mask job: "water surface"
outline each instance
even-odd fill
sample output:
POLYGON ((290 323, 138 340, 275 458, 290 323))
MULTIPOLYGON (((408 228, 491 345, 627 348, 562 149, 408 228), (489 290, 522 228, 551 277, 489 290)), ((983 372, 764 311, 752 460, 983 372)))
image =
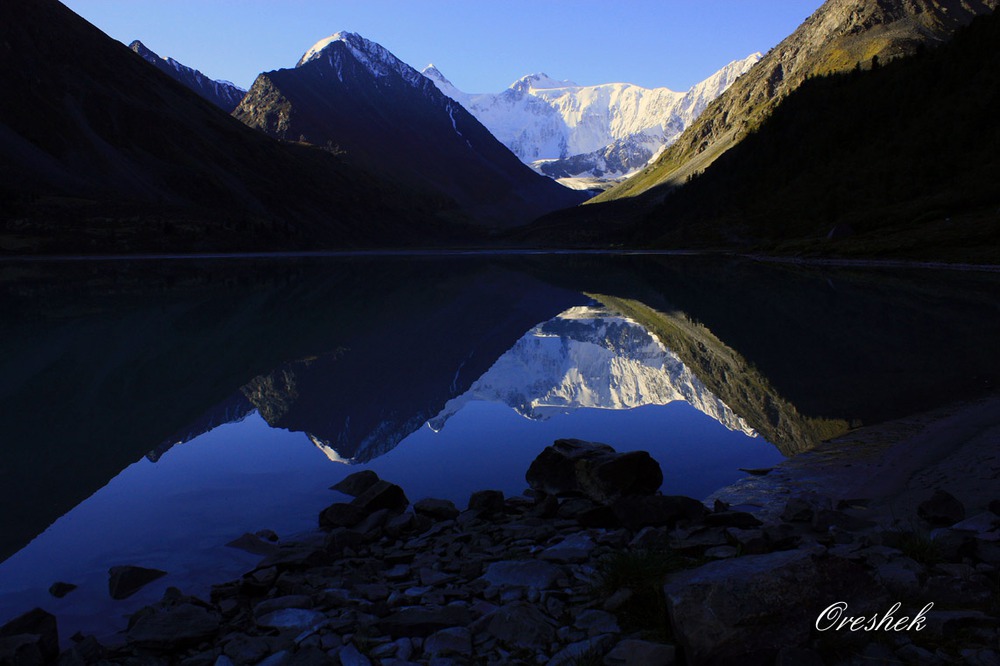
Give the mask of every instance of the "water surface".
POLYGON ((477 255, 464 257, 373 257, 13 264, 0 268, 0 385, 3 455, 0 470, 0 621, 36 604, 59 613, 63 637, 79 628, 106 636, 122 626, 121 616, 159 597, 168 584, 202 595, 211 582, 240 575, 256 558, 223 544, 249 530, 272 529, 285 536, 313 528, 318 510, 341 497, 327 488, 350 472, 367 467, 403 486, 411 500, 433 495, 464 505, 472 491, 489 487, 520 494, 529 462, 557 437, 605 441, 620 450, 649 450, 664 468, 664 492, 704 497, 741 476, 740 467, 765 467, 858 425, 885 420, 992 391, 1000 369, 997 274, 794 267, 690 257, 477 255), (117 564, 152 566, 171 572, 127 601, 114 603, 107 597, 107 567, 117 564), (76 583, 81 588, 59 601, 44 592, 56 579, 76 583))

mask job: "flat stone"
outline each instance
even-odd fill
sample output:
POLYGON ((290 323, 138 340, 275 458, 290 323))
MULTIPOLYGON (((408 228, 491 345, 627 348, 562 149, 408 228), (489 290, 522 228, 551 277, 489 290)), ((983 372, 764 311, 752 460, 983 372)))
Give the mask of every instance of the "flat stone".
POLYGON ((167 572, 161 570, 128 565, 111 567, 109 571, 109 593, 112 599, 119 600, 127 598, 149 583, 161 577, 165 576, 167 572))
POLYGON ((133 615, 126 638, 129 643, 141 647, 154 649, 169 650, 196 644, 213 637, 220 629, 220 619, 218 615, 199 605, 186 603, 170 607, 148 607, 133 615))
POLYGON ((575 627, 584 631, 591 637, 603 634, 614 634, 621 633, 616 617, 608 612, 597 610, 585 610, 576 615, 574 622, 575 627))
POLYGON ((564 573, 562 569, 556 565, 547 562, 536 560, 506 560, 489 564, 482 578, 494 586, 528 587, 540 590, 551 588, 564 573))
POLYGON ((312 608, 313 605, 312 598, 306 595, 288 595, 264 600, 260 602, 254 607, 253 612, 256 617, 261 617, 273 611, 291 608, 312 608))
POLYGON ((274 543, 263 539, 255 534, 250 533, 246 533, 241 536, 225 544, 228 547, 235 548, 256 555, 266 556, 274 552, 279 547, 274 543))
POLYGON ((260 627, 283 630, 284 629, 293 629, 299 631, 315 628, 325 621, 326 617, 322 612, 303 608, 283 608, 260 615, 255 622, 260 627))
POLYGON ((593 654, 602 654, 608 651, 615 642, 611 636, 603 635, 572 643, 568 645, 558 652, 547 662, 545 666, 570 666, 578 664, 585 658, 593 654))
POLYGON ((448 656, 452 655, 471 656, 473 652, 472 635, 469 629, 465 627, 453 627, 436 632, 425 639, 423 646, 424 653, 433 656, 448 656))
POLYGON ((352 497, 357 497, 379 481, 379 478, 375 472, 370 470, 362 470, 349 475, 329 489, 338 491, 352 497))
POLYGON ((572 534, 561 542, 546 549, 540 554, 541 558, 548 561, 563 563, 579 563, 586 562, 590 557, 596 545, 587 534, 572 534))
POLYGON ((1000 525, 1000 517, 989 510, 968 518, 952 525, 950 529, 980 533, 987 533, 996 530, 1000 525))
POLYGON ((604 658, 604 665, 609 666, 673 666, 676 662, 676 649, 673 645, 657 643, 634 639, 627 639, 619 642, 604 658))

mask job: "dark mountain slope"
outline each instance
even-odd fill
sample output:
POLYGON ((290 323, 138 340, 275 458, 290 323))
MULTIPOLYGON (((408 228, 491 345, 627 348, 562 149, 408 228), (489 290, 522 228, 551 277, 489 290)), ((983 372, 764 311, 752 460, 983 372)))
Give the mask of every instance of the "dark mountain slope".
POLYGON ((666 199, 641 225, 638 241, 668 246, 715 245, 794 246, 794 240, 813 241, 804 247, 840 252, 880 254, 960 261, 995 261, 1000 258, 1000 127, 1000 14, 979 19, 944 46, 880 68, 810 80, 784 101, 769 120, 704 173, 666 199))
POLYGON ((497 227, 508 227, 527 222, 544 213, 580 203, 585 197, 533 172, 523 164, 463 107, 440 92, 432 82, 379 45, 352 33, 339 33, 315 45, 294 69, 284 69, 260 75, 233 115, 250 126, 281 139, 302 141, 343 151, 380 174, 451 197, 476 218, 497 227))
POLYGON ((341 157, 303 146, 283 145, 248 128, 149 65, 54 0, 14 0, 0 3, 0 232, 0 252, 87 252, 169 250, 173 251, 301 248, 426 243, 455 230, 435 219, 441 211, 454 210, 454 204, 375 179, 341 157))
POLYGON ((657 186, 681 184, 690 176, 701 171, 760 124, 780 101, 810 77, 852 70, 859 62, 866 66, 876 57, 883 62, 899 56, 913 54, 921 44, 939 44, 948 40, 956 29, 967 24, 976 16, 991 12, 999 4, 997 0, 828 0, 791 35, 780 43, 711 105, 687 131, 648 169, 593 200, 597 202, 635 196, 657 186))
POLYGON ((171 58, 164 59, 149 49, 139 40, 135 40, 128 46, 132 51, 157 68, 195 92, 227 113, 231 113, 239 103, 246 91, 227 81, 213 80, 198 70, 182 64, 171 58))

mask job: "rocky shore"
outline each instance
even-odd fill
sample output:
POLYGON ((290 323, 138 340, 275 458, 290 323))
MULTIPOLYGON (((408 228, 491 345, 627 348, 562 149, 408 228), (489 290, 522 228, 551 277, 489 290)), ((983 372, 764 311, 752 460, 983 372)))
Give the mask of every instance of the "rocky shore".
MULTIPOLYGON (((0 665, 49 664, 321 665, 412 664, 668 665, 673 664, 1000 664, 1000 501, 972 508, 943 490, 927 490, 915 513, 886 522, 872 517, 869 499, 826 496, 814 491, 791 492, 768 511, 658 493, 663 478, 658 464, 643 452, 617 453, 605 445, 560 439, 531 464, 525 496, 505 497, 498 490, 474 493, 463 511, 446 500, 423 499, 411 505, 401 488, 366 471, 353 474, 333 488, 354 499, 333 504, 321 513, 316 534, 284 543, 271 533, 248 534, 232 544, 262 555, 260 563, 240 579, 214 586, 209 599, 198 599, 171 587, 160 602, 134 613, 119 645, 102 645, 92 637, 74 635, 61 653, 55 617, 38 608, 0 627, 0 665)), ((156 577, 156 571, 116 571, 119 595, 156 577)))

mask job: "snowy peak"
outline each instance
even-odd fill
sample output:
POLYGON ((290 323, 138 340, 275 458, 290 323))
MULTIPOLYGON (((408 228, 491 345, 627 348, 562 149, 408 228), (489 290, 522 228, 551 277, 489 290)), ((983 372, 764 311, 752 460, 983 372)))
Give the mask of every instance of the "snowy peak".
POLYGON ((430 63, 420 72, 426 77, 430 79, 437 84, 442 84, 446 86, 454 87, 453 85, 433 63, 430 63))
POLYGON ((626 83, 612 83, 590 86, 581 86, 569 80, 557 80, 542 72, 524 76, 500 93, 471 94, 460 91, 435 68, 429 66, 424 73, 441 92, 459 102, 524 162, 555 179, 592 179, 608 181, 623 177, 643 167, 676 139, 708 105, 760 59, 760 54, 754 54, 744 59, 732 62, 687 92, 676 92, 666 87, 648 88, 626 83))
POLYGON ((568 80, 556 80, 544 73, 537 73, 521 77, 509 87, 516 90, 546 90, 564 88, 580 88, 577 84, 568 80))
POLYGON ((396 57, 388 50, 379 44, 367 39, 356 33, 341 31, 319 41, 306 51, 295 67, 301 67, 324 58, 339 71, 339 59, 344 50, 377 78, 396 74, 411 84, 416 86, 422 79, 420 73, 396 57))

